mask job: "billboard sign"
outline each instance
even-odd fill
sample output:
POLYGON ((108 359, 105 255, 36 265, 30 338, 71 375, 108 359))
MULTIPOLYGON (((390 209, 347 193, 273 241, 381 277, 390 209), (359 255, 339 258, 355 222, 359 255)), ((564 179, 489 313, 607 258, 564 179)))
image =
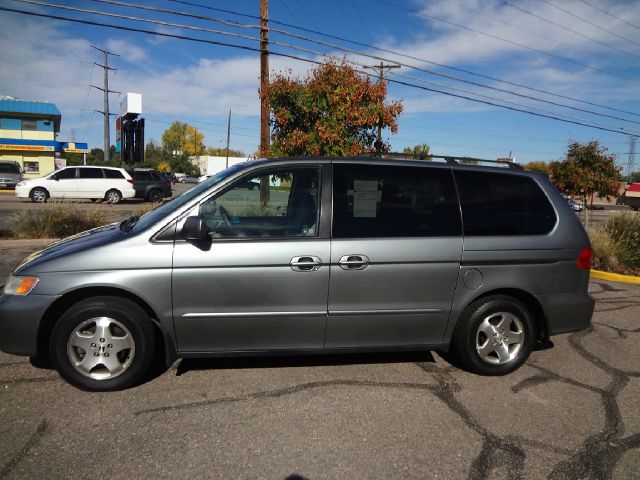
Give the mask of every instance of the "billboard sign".
POLYGON ((135 93, 126 93, 122 95, 120 102, 121 116, 134 115, 138 115, 142 113, 142 105, 141 94, 135 93))

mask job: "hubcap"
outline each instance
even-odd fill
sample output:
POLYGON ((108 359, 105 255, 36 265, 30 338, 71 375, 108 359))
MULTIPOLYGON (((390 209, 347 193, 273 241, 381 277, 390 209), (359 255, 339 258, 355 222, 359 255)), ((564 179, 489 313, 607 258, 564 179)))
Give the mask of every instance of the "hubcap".
POLYGON ((107 196, 107 201, 110 203, 117 203, 119 199, 119 195, 117 193, 113 192, 109 192, 107 196))
POLYGON ((479 356, 484 362, 495 365, 501 365, 509 362, 515 359, 523 346, 524 340, 524 330, 522 321, 515 315, 509 312, 496 312, 486 317, 480 325, 476 334, 476 349, 479 356))
POLYGON ((71 333, 67 345, 67 352, 69 360, 74 369, 85 377, 100 380, 115 378, 127 370, 133 360, 135 352, 135 343, 130 332, 122 323, 107 317, 99 317, 90 319, 82 323, 71 333))
POLYGON ((33 194, 34 200, 37 202, 44 202, 46 198, 46 194, 41 190, 35 190, 33 194))

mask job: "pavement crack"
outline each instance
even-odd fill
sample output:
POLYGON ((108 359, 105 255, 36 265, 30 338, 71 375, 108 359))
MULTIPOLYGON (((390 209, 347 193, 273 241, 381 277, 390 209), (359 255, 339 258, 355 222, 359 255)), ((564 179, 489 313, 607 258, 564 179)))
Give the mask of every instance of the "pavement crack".
POLYGON ((0 470, 0 478, 6 478, 27 455, 34 448, 38 445, 41 439, 47 431, 49 427, 49 422, 45 419, 43 419, 28 440, 22 447, 0 470))

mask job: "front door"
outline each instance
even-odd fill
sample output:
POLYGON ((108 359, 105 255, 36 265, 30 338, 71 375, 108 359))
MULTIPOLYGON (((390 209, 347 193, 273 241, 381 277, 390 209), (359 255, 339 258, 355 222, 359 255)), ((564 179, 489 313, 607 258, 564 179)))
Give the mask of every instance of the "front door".
POLYGON ((448 319, 457 280, 462 248, 460 213, 451 171, 445 166, 416 167, 345 164, 335 163, 333 171, 333 230, 326 348, 359 347, 384 347, 436 345, 441 343, 448 319))
POLYGON ((174 320, 179 352, 206 352, 284 350, 322 348, 326 325, 330 250, 328 234, 320 229, 321 168, 317 165, 307 166, 269 169, 237 180, 222 192, 203 201, 194 212, 206 220, 212 241, 202 243, 177 240, 175 244, 173 267, 173 288, 174 320))
POLYGON ((77 176, 77 168, 69 167, 71 168, 64 168, 56 172, 50 177, 47 183, 47 188, 49 191, 52 198, 76 198, 78 194, 78 188, 76 174, 77 176))

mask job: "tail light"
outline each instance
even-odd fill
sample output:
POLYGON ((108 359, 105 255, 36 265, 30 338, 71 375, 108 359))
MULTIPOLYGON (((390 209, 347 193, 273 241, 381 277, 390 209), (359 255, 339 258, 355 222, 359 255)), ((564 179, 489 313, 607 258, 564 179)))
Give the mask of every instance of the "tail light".
POLYGON ((592 260, 592 248, 584 248, 580 253, 577 259, 577 267, 582 270, 587 270, 591 268, 592 260))
POLYGON ((132 184, 134 183, 134 180, 132 179, 127 179, 127 183, 128 182, 132 184))

